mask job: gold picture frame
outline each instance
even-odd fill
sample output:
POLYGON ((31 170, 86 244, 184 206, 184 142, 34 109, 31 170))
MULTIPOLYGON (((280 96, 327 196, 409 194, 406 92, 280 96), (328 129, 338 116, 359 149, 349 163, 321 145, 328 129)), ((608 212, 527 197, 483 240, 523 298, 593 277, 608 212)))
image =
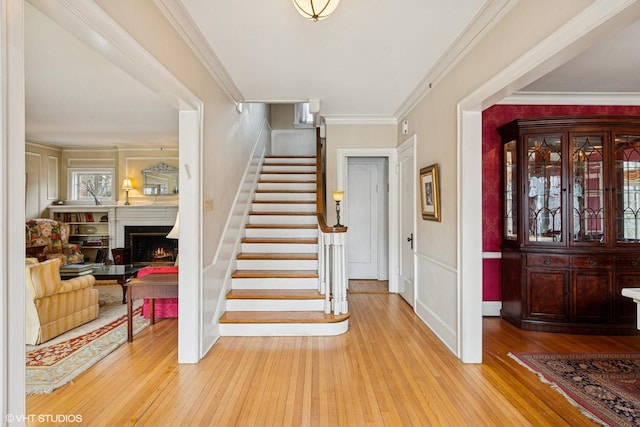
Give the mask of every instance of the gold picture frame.
POLYGON ((420 170, 419 183, 421 199, 421 203, 422 219, 427 220, 440 221, 440 192, 439 183, 438 164, 435 164, 425 167, 420 170))

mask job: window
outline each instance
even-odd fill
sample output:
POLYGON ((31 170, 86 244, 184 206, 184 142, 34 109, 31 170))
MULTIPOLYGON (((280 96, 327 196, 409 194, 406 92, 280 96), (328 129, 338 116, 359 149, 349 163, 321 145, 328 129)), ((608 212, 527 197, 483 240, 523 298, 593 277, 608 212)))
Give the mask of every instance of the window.
POLYGON ((309 103, 307 102, 305 103, 299 103, 295 104, 294 111, 294 127, 299 128, 308 128, 313 127, 314 123, 314 118, 313 114, 309 110, 309 103))
POLYGON ((69 169, 69 200, 96 202, 102 200, 106 200, 110 201, 114 200, 113 181, 114 183, 114 169, 108 169, 100 170, 94 169, 69 169))

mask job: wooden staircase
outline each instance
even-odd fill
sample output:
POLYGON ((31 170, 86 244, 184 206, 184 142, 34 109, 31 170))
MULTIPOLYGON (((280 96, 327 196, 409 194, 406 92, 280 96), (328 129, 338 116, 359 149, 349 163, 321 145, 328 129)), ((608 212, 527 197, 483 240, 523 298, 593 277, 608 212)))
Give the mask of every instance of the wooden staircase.
POLYGON ((264 162, 245 232, 241 252, 237 257, 237 269, 232 275, 231 291, 227 295, 226 311, 220 318, 220 335, 225 336, 330 335, 342 334, 347 331, 349 314, 340 315, 324 314, 325 298, 318 290, 318 229, 316 211, 316 158, 308 156, 267 156, 264 162))

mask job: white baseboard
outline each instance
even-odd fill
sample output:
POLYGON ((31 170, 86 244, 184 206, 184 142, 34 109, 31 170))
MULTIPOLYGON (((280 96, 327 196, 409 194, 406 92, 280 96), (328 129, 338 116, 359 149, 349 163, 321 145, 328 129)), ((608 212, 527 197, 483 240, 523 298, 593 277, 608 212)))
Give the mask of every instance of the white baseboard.
POLYGON ((502 302, 500 301, 483 301, 482 306, 482 315, 487 317, 492 316, 500 316, 500 311, 502 307, 502 302))

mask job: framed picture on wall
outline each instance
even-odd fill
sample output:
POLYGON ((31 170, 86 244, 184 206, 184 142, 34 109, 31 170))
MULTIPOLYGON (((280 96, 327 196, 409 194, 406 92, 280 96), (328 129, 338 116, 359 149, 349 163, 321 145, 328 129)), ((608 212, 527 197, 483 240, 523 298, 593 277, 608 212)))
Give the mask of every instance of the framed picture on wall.
POLYGON ((425 167, 420 170, 419 184, 421 197, 421 206, 422 216, 424 220, 429 220, 440 221, 440 191, 439 186, 438 165, 434 164, 429 166, 425 167))

